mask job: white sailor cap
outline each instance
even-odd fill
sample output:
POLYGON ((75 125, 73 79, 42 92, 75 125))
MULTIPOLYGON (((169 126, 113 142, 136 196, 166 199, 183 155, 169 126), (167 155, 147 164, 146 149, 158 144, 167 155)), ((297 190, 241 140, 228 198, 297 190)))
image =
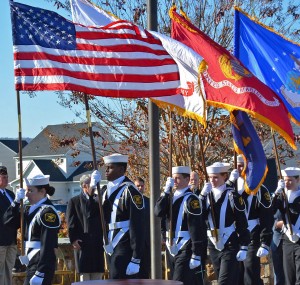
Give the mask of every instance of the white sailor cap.
POLYGON ((172 174, 190 174, 190 167, 186 166, 175 166, 177 167, 172 167, 172 174))
POLYGON ((213 165, 207 167, 206 169, 208 174, 212 174, 223 173, 228 172, 229 168, 230 168, 230 164, 228 163, 216 162, 212 164, 213 165))
POLYGON ((300 168, 293 167, 289 167, 283 170, 281 170, 282 177, 283 176, 287 176, 291 177, 296 176, 300 176, 300 168))
POLYGON ((47 175, 39 174, 31 177, 25 178, 24 177, 25 183, 28 186, 38 186, 45 185, 49 184, 50 175, 47 175))
POLYGON ((116 153, 103 157, 103 159, 105 164, 116 163, 128 163, 128 157, 127 155, 123 155, 118 153, 116 153))
POLYGON ((238 155, 237 158, 237 163, 244 163, 244 159, 242 155, 238 155))
MULTIPOLYGON (((244 163, 245 162, 243 156, 241 155, 237 155, 237 163, 244 163)), ((233 156, 231 161, 234 162, 234 156, 233 156)))

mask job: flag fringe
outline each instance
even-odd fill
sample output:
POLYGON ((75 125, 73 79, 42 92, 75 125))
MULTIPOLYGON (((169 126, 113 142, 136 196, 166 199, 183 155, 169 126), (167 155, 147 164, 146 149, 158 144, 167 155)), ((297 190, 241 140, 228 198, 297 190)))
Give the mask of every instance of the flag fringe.
POLYGON ((224 103, 207 100, 207 105, 214 106, 216 107, 225 109, 231 112, 235 110, 240 110, 245 112, 252 116, 254 118, 266 124, 278 132, 287 142, 295 151, 297 148, 295 144, 294 139, 291 137, 284 131, 267 118, 259 114, 248 109, 230 105, 224 103))
POLYGON ((93 6, 94 6, 99 9, 103 11, 109 15, 113 17, 117 20, 121 20, 120 18, 111 12, 107 10, 104 9, 98 5, 89 0, 86 0, 93 6))
MULTIPOLYGON (((174 10, 176 13, 176 7, 175 5, 171 7, 169 11, 169 17, 173 20, 178 23, 191 32, 196 33, 198 32, 194 29, 193 29, 187 25, 182 21, 176 17, 175 18, 173 14, 174 10)), ((184 16, 185 15, 182 15, 186 20, 190 22, 190 19, 189 18, 184 16)))
POLYGON ((164 108, 164 109, 169 107, 172 111, 176 111, 177 114, 182 116, 190 118, 199 121, 205 128, 206 126, 206 122, 205 118, 201 117, 201 116, 193 112, 187 110, 171 103, 161 101, 156 99, 150 98, 150 100, 154 103, 160 108, 164 108))

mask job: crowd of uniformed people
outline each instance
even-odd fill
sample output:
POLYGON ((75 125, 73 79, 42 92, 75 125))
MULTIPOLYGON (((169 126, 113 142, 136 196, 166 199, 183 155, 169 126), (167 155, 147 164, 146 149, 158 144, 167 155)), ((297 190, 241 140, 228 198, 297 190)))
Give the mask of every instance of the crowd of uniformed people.
MULTIPOLYGON (((268 190, 263 184, 255 195, 248 195, 245 190, 245 180, 240 176, 245 166, 243 156, 237 156, 237 169, 230 170, 230 163, 216 162, 206 168, 208 178, 199 189, 199 175, 187 166, 173 166, 172 177, 167 178, 163 191, 155 206, 154 212, 156 216, 161 218, 162 243, 166 245, 166 266, 170 272, 171 279, 181 281, 184 285, 205 284, 205 265, 208 252, 219 285, 263 284, 260 274, 260 258, 269 255, 275 234, 280 236, 278 244, 282 247, 282 269, 279 261, 274 263, 276 284, 296 285, 300 283, 300 168, 289 167, 281 171, 283 179, 279 179, 277 188, 271 196, 268 190)), ((104 157, 105 173, 108 184, 101 189, 99 196, 95 193, 101 179, 100 172, 96 170, 90 175, 83 175, 80 180, 82 192, 68 202, 66 214, 70 241, 74 249, 76 270, 80 275, 80 280, 98 280, 104 278, 117 279, 150 278, 150 248, 149 199, 144 194, 145 181, 139 177, 132 181, 125 175, 128 161, 128 155, 113 154, 104 157)), ((25 179, 26 189, 20 188, 14 193, 6 189, 8 176, 6 167, 0 167, 0 232, 0 285, 11 285, 11 271, 16 253, 16 232, 20 225, 20 202, 27 196, 29 203, 24 210, 25 253, 19 259, 26 267, 25 285, 51 285, 56 264, 55 252, 58 246, 58 232, 61 224, 59 215, 48 197, 54 194, 55 189, 49 185, 49 175, 38 175, 25 179)))

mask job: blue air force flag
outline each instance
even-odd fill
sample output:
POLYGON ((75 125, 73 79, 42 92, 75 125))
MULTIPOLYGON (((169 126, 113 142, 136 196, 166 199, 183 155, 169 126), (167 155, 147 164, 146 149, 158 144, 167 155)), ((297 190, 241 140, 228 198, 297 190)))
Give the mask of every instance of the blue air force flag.
POLYGON ((293 121, 300 124, 300 45, 292 42, 276 32, 260 23, 253 20, 246 14, 237 9, 235 11, 235 54, 247 68, 263 82, 276 92, 282 99, 291 116, 293 121))

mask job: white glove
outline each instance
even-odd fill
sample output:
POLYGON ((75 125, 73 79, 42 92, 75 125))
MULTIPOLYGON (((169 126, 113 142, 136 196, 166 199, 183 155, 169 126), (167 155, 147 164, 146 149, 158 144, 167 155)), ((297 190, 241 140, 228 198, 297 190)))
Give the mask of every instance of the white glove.
POLYGON ((238 252, 236 256, 237 261, 244 261, 246 259, 247 255, 248 247, 246 246, 242 246, 240 250, 238 252))
POLYGON ((279 194, 282 193, 285 187, 285 183, 283 179, 281 179, 278 181, 278 185, 276 191, 275 189, 275 194, 279 194))
POLYGON ((268 255, 269 253, 269 247, 263 244, 262 244, 258 250, 256 256, 259 257, 263 257, 268 255))
POLYGON ((201 264, 201 260, 200 256, 191 255, 193 256, 191 258, 189 264, 190 269, 193 269, 200 266, 201 264))
POLYGON ((230 175, 229 180, 230 181, 233 183, 239 178, 239 173, 237 169, 233 169, 230 175))
POLYGON ((172 187, 173 189, 174 185, 174 179, 172 177, 168 177, 166 183, 164 190, 165 193, 169 194, 171 190, 172 187))
POLYGON ((25 189, 21 188, 20 188, 16 191, 15 200, 13 200, 17 203, 20 203, 20 200, 25 198, 25 189))
POLYGON ((91 177, 90 188, 94 188, 97 186, 97 182, 98 184, 101 180, 101 174, 98 170, 94 170, 92 174, 91 173, 91 177))
POLYGON ((103 246, 106 253, 107 254, 110 256, 113 254, 114 250, 114 249, 111 243, 110 243, 106 245, 104 244, 103 246))
POLYGON ((126 271, 126 275, 130 275, 137 274, 139 272, 140 268, 140 259, 135 259, 133 257, 127 267, 126 271))
POLYGON ((30 285, 41 285, 44 279, 44 278, 37 276, 38 275, 33 275, 33 276, 30 280, 30 285))
POLYGON ((207 196, 212 190, 212 184, 210 182, 206 182, 203 187, 201 193, 202 196, 207 196))

